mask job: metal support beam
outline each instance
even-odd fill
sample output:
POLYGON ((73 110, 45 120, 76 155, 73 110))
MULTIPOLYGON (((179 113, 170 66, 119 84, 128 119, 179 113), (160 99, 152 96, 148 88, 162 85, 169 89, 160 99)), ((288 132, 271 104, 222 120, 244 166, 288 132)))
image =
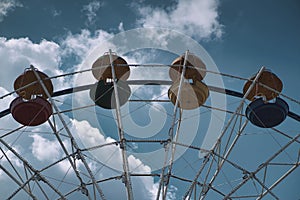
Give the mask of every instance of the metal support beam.
MULTIPOLYGON (((166 169, 169 156, 169 150, 170 146, 173 147, 173 145, 177 145, 175 144, 173 144, 174 133, 174 129, 176 121, 177 112, 180 98, 181 94, 182 85, 184 81, 184 77, 186 69, 186 65, 189 53, 188 49, 185 53, 183 68, 181 73, 180 80, 176 97, 176 99, 173 112, 173 116, 171 125, 169 133, 169 143, 167 143, 165 150, 165 158, 164 163, 161 174, 159 188, 158 188, 156 200, 159 200, 161 191, 164 187, 166 187, 165 190, 163 190, 163 199, 165 199, 167 194, 169 178, 167 176, 167 180, 163 180, 165 179, 165 169, 166 169), (164 186, 164 182, 166 181, 166 186, 164 186)), ((172 162, 173 153, 172 151, 171 159, 169 165, 171 165, 169 168, 168 173, 171 173, 173 160, 172 162)), ((172 149, 175 150, 175 148, 172 149)))
POLYGON ((88 172, 89 175, 95 185, 98 192, 99 192, 100 196, 103 200, 105 200, 105 197, 103 192, 100 187, 97 183, 95 178, 87 162, 86 161, 84 156, 78 146, 72 134, 60 112, 59 109, 53 100, 50 94, 42 80, 38 73, 35 70, 34 66, 31 65, 31 69, 32 69, 39 82, 46 94, 53 107, 57 113, 59 118, 63 125, 68 135, 71 140, 72 147, 74 147, 77 151, 77 152, 80 157, 83 164, 88 172))
POLYGON ((127 191, 127 198, 128 200, 132 200, 134 199, 133 196, 131 178, 129 172, 129 166, 126 149, 126 140, 124 136, 124 132, 121 117, 120 106, 118 88, 116 76, 114 62, 113 64, 112 52, 110 48, 109 50, 109 56, 112 74, 113 83, 114 87, 114 91, 116 107, 117 124, 118 128, 119 137, 120 141, 120 145, 122 156, 123 166, 125 182, 126 187, 127 191))
POLYGON ((79 180, 82 185, 83 183, 83 181, 77 169, 75 164, 70 157, 70 155, 65 146, 63 142, 59 136, 55 127, 49 119, 48 122, 56 137, 63 150, 63 151, 67 157, 68 160, 70 164, 73 169, 74 172, 79 180))
MULTIPOLYGON (((213 176, 208 184, 208 185, 212 185, 215 180, 220 172, 223 166, 223 165, 227 159, 232 150, 234 146, 237 142, 241 134, 245 128, 248 122, 248 121, 247 119, 241 128, 238 132, 238 133, 231 144, 231 145, 218 165, 218 167, 213 176)), ((204 199, 207 193, 205 194, 200 198, 203 199, 204 199)))

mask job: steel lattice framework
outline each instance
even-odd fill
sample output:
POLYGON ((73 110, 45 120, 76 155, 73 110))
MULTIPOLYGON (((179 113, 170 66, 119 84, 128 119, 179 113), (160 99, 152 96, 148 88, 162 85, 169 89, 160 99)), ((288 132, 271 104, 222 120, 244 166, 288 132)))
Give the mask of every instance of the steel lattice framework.
MULTIPOLYGON (((61 109, 57 104, 58 97, 91 89, 91 84, 60 90, 53 93, 53 95, 47 94, 55 112, 53 116, 48 121, 48 125, 51 129, 52 133, 65 155, 45 165, 34 165, 27 156, 21 155, 18 150, 17 139, 13 142, 9 142, 7 138, 14 134, 22 134, 29 129, 25 126, 20 126, 12 130, 3 130, 0 139, 1 161, 7 162, 0 162, 0 171, 8 176, 15 185, 15 191, 6 191, 10 200, 21 194, 32 199, 67 199, 79 192, 87 199, 108 199, 103 184, 107 182, 122 182, 126 191, 127 199, 131 200, 135 198, 133 179, 137 177, 154 177, 159 183, 155 199, 167 199, 172 183, 180 182, 182 187, 177 189, 183 194, 181 199, 210 199, 209 195, 222 199, 261 199, 267 196, 272 199, 280 199, 274 190, 287 177, 298 169, 300 153, 299 144, 300 133, 291 133, 274 128, 268 129, 267 134, 271 135, 275 134, 283 138, 286 143, 282 142, 266 156, 263 162, 248 166, 247 162, 238 160, 232 152, 240 148, 239 144, 241 137, 245 137, 245 130, 249 124, 243 113, 243 109, 247 104, 246 100, 247 92, 245 95, 239 92, 213 86, 209 86, 210 91, 224 94, 239 100, 235 110, 231 111, 206 105, 201 107, 209 111, 214 109, 224 112, 230 115, 214 146, 210 149, 204 149, 194 144, 185 144, 178 141, 180 125, 184 110, 179 109, 177 100, 172 113, 167 116, 171 119, 169 135, 165 133, 165 137, 158 139, 136 139, 128 138, 124 132, 118 94, 118 89, 114 90, 116 99, 116 121, 118 136, 115 141, 86 148, 81 147, 70 129, 70 125, 64 118, 62 114, 71 112, 75 110, 82 110, 94 106, 94 104, 76 108, 61 109), (132 143, 153 144, 162 146, 165 150, 165 159, 160 169, 150 173, 139 173, 129 168, 128 149, 132 143), (116 145, 121 149, 122 167, 123 171, 110 177, 98 178, 97 173, 103 168, 111 168, 104 163, 99 162, 90 156, 89 152, 116 145), (187 168, 193 173, 184 176, 185 173, 179 173, 177 163, 174 158, 178 147, 184 147, 195 154, 204 153, 205 157, 192 160, 183 156, 187 168), (64 177, 51 177, 51 169, 63 162, 68 162, 70 166, 64 177), (71 174, 77 179, 73 184, 67 181, 66 174, 71 174), (281 170, 276 171, 277 177, 269 179, 269 174, 274 173, 274 168, 281 170), (96 170, 88 163, 92 161, 98 163, 96 170), (14 165, 16 159, 20 166, 14 165), (288 159, 277 159, 284 157, 288 159), (65 141, 71 144, 67 145, 65 141), (288 149, 292 148, 292 152, 288 149)), ((160 80, 127 80, 128 85, 152 85, 156 87, 160 85, 170 85, 172 81, 160 80)), ((138 103, 145 106, 152 102, 169 103, 169 100, 161 99, 130 99, 128 103, 138 103)), ((299 128, 300 116, 290 110, 288 114, 290 122, 296 124, 299 128)), ((165 65, 128 64, 132 67, 170 67, 165 65)), ((91 70, 83 70, 49 78, 53 79, 87 72, 91 70)), ((249 80, 237 76, 219 73, 217 74, 234 79, 249 80)), ((7 108, 0 113, 0 118, 4 119, 11 112, 7 108)), ((284 98, 288 99, 299 106, 300 102, 285 95, 279 94, 284 98)), ((262 67, 248 92, 253 87, 264 68, 262 67)), ((180 88, 184 78, 182 74, 177 96, 180 97, 180 88)), ((0 98, 4 99, 17 91, 13 91, 0 98)), ((113 76, 115 67, 110 56, 113 76)), ((43 88, 47 90, 40 79, 38 79, 43 88)), ((186 67, 184 62, 183 67, 183 74, 186 67)), ((113 77, 115 88, 117 88, 115 79, 113 77)), ((207 70, 207 73, 217 73, 207 70)), ((187 51, 185 56, 189 55, 187 51)))

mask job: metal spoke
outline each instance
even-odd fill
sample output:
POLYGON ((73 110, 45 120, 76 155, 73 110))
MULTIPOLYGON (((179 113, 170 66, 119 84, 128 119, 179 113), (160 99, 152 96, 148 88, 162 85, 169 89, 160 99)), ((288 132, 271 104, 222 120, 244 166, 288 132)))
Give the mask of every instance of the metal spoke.
POLYGON ((133 200, 132 184, 129 172, 129 167, 126 149, 126 140, 124 136, 124 132, 121 118, 120 105, 118 91, 117 79, 116 78, 115 69, 112 57, 112 52, 110 48, 109 52, 109 56, 112 74, 114 88, 114 92, 116 105, 116 110, 117 120, 118 130, 120 142, 120 146, 122 154, 123 167, 125 180, 125 185, 127 189, 127 196, 128 200, 133 200))

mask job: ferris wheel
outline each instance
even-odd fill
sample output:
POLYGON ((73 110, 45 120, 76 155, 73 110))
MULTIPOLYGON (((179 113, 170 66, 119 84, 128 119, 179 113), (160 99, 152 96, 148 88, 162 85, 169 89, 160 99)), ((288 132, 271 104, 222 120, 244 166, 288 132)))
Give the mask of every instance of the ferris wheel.
POLYGON ((2 176, 0 193, 3 198, 10 199, 114 199, 122 193, 124 199, 139 199, 147 197, 156 199, 281 199, 285 186, 284 181, 299 169, 299 132, 290 130, 299 130, 300 117, 289 104, 299 106, 300 102, 284 94, 283 83, 277 75, 264 67, 248 79, 237 74, 226 74, 208 69, 202 58, 187 50, 170 64, 148 64, 128 63, 124 57, 110 51, 100 56, 86 69, 50 77, 31 64, 14 82, 14 90, 2 96, 2 100, 10 99, 6 109, 0 112, 0 119, 4 122, 15 120, 5 128, 2 123, 0 139, 0 171, 2 176), (132 71, 146 68, 152 70, 165 69, 170 79, 163 80, 152 77, 145 79, 130 79, 132 71), (234 80, 243 85, 243 91, 238 91, 213 85, 214 81, 205 81, 210 74, 234 80), (60 89, 54 87, 52 80, 75 76, 80 80, 80 84, 73 87, 60 89), (149 98, 148 94, 158 88, 162 89, 160 94, 149 98), (35 141, 25 150, 21 144, 35 141), (221 97, 222 106, 215 102, 217 97, 221 97), (86 81, 86 74, 94 79, 86 81), (43 149, 42 153, 36 149, 43 149))

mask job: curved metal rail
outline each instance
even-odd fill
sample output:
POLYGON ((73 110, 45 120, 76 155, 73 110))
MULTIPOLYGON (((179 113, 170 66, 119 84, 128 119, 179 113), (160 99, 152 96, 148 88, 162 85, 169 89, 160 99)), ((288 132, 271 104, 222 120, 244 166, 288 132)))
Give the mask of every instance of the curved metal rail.
MULTIPOLYGON (((79 86, 65 89, 57 91, 52 94, 52 97, 55 97, 69 94, 82 91, 89 90, 95 84, 86 84, 88 85, 79 86)), ((130 85, 171 85, 173 81, 157 80, 129 80, 126 82, 130 85)), ((221 93, 240 98, 243 98, 243 93, 235 91, 228 89, 224 89, 219 87, 213 86, 208 86, 209 90, 215 92, 221 93)), ((289 110, 288 115, 289 117, 299 122, 300 122, 300 115, 297 114, 289 110)), ((11 113, 9 108, 0 112, 0 118, 1 118, 11 113)))

